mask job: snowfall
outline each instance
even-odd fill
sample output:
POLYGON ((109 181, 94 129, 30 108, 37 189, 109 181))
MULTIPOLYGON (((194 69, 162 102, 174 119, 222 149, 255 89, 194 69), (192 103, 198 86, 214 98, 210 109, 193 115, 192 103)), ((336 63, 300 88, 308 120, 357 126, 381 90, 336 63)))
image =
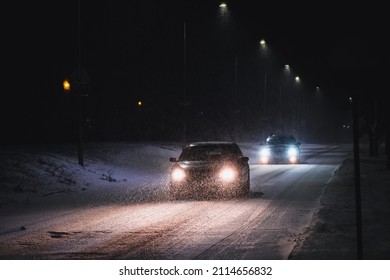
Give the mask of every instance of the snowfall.
MULTIPOLYGON (((6 217, 7 213, 37 209, 42 209, 53 206, 71 206, 78 207, 94 204, 117 203, 144 200, 150 201, 164 199, 166 191, 160 187, 167 184, 167 172, 171 164, 169 158, 178 156, 181 150, 180 143, 84 143, 84 166, 78 164, 77 144, 29 146, 0 145, 0 217, 6 217), (161 174, 156 179, 156 174, 161 174)), ((355 197, 355 186, 353 148, 351 144, 351 152, 335 173, 330 183, 325 186, 320 205, 304 235, 299 239, 289 258, 293 260, 356 260, 357 256, 355 197)), ((386 160, 382 145, 380 157, 369 157, 367 145, 361 145, 360 159, 363 251, 363 258, 369 260, 390 260, 390 171, 386 169, 386 160)), ((253 143, 239 143, 245 155, 250 158, 250 164, 254 164, 255 150, 247 148, 253 147, 253 143)), ((0 223, 0 233, 6 230, 0 223)))

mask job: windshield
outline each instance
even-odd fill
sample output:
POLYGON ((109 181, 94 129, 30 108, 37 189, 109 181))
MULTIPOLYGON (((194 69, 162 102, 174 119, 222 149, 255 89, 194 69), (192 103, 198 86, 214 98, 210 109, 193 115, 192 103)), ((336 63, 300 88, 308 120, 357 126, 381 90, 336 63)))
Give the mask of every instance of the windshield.
POLYGON ((267 145, 278 145, 293 144, 293 145, 297 144, 296 139, 292 136, 269 136, 266 141, 267 145))
POLYGON ((179 158, 179 161, 192 161, 213 160, 217 160, 221 158, 233 158, 242 157, 243 155, 240 149, 236 145, 220 144, 216 144, 214 145, 207 145, 191 146, 184 148, 182 153, 179 158))

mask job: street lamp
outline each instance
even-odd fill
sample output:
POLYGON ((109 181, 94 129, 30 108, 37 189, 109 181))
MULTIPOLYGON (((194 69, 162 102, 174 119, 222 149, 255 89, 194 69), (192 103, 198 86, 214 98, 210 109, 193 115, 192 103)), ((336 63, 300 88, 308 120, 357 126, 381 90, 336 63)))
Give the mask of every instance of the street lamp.
POLYGON ((227 23, 230 19, 230 13, 228 5, 225 2, 221 2, 219 6, 218 12, 219 16, 220 19, 222 24, 223 24, 227 23))
POLYGON ((223 10, 227 9, 227 4, 223 2, 219 5, 219 6, 221 10, 223 10))
POLYGON ((261 39, 260 42, 260 46, 262 49, 266 49, 267 47, 266 41, 263 39, 261 39))
POLYGON ((221 2, 219 6, 219 10, 220 14, 224 16, 228 15, 229 12, 227 4, 225 2, 221 2))
POLYGON ((65 92, 65 93, 69 93, 70 91, 70 87, 71 89, 70 84, 68 80, 64 80, 63 83, 63 88, 65 92))

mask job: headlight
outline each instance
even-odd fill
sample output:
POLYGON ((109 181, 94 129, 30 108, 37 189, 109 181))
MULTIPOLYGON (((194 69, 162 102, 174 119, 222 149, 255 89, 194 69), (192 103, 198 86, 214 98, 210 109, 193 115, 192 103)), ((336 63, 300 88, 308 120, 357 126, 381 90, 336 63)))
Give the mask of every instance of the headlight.
POLYGON ((261 162, 265 164, 266 163, 268 163, 271 155, 271 151, 267 148, 262 148, 260 151, 260 158, 261 162))
POLYGON ((291 157, 296 157, 298 154, 298 149, 294 147, 290 147, 287 152, 288 156, 291 157))
POLYGON ((225 167, 220 171, 219 176, 219 177, 222 181, 227 182, 231 182, 235 180, 237 176, 237 174, 236 170, 230 167, 225 167))
POLYGON ((298 160, 298 153, 299 153, 297 148, 295 147, 290 147, 287 152, 288 157, 290 162, 292 163, 296 163, 298 160))
POLYGON ((186 176, 186 172, 181 168, 179 167, 175 167, 177 168, 174 168, 171 174, 171 177, 173 181, 179 182, 184 180, 186 176))

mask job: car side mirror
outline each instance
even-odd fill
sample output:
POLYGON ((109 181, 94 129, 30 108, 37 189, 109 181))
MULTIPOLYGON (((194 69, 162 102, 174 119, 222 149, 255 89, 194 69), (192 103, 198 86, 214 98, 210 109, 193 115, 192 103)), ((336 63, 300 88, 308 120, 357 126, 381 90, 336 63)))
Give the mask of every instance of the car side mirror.
POLYGON ((177 162, 177 159, 173 157, 172 157, 168 160, 171 162, 177 162))

